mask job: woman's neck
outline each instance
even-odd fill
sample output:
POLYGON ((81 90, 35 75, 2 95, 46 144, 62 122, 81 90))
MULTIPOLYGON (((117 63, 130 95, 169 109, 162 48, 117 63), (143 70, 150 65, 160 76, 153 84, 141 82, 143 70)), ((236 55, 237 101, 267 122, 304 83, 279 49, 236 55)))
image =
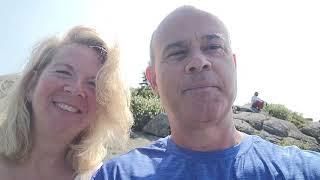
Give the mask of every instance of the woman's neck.
POLYGON ((16 163, 16 172, 20 172, 26 175, 26 177, 30 177, 40 179, 66 179, 66 177, 72 177, 74 173, 71 163, 66 160, 66 153, 68 149, 68 144, 64 143, 59 143, 53 140, 46 140, 39 138, 34 139, 31 151, 28 156, 16 163))

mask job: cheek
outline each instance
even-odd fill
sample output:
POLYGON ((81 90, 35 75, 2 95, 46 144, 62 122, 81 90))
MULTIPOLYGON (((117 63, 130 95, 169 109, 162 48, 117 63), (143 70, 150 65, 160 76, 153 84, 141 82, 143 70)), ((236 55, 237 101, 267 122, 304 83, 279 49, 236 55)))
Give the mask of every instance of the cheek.
POLYGON ((88 106, 90 112, 88 113, 92 116, 95 116, 97 109, 98 104, 97 106, 96 96, 94 95, 92 95, 88 97, 88 104, 89 108, 88 106))
POLYGON ((33 93, 32 95, 34 99, 36 99, 46 97, 50 94, 51 91, 57 87, 57 86, 56 82, 53 81, 48 78, 40 78, 37 83, 35 87, 34 88, 33 93))
POLYGON ((159 77, 158 75, 158 85, 161 92, 159 93, 162 94, 166 93, 164 94, 171 96, 177 92, 179 91, 179 84, 182 80, 183 78, 183 74, 181 74, 179 69, 174 68, 170 67, 172 68, 167 68, 164 70, 159 73, 161 73, 159 77))
POLYGON ((224 65, 218 72, 220 77, 223 82, 225 91, 228 93, 226 94, 234 94, 234 92, 236 89, 236 73, 234 67, 231 67, 231 64, 224 64, 224 65))
POLYGON ((164 64, 162 68, 158 68, 160 69, 158 74, 160 74, 160 76, 158 76, 164 85, 165 84, 170 84, 174 86, 176 86, 178 82, 182 80, 184 75, 185 74, 183 65, 170 65, 166 64, 165 66, 164 64))

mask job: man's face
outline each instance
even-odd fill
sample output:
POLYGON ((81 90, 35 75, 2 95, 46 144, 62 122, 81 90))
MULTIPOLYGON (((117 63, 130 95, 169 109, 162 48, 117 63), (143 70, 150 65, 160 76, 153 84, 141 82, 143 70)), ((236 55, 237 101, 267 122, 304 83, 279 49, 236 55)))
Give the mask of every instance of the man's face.
POLYGON ((227 33, 223 24, 214 17, 203 13, 186 11, 173 14, 162 23, 158 29, 155 36, 153 45, 155 60, 154 71, 153 75, 154 79, 153 85, 155 90, 159 93, 161 101, 169 115, 173 116, 172 118, 188 126, 196 126, 210 122, 218 123, 219 120, 223 119, 230 110, 236 95, 236 73, 234 56, 231 51, 227 33))

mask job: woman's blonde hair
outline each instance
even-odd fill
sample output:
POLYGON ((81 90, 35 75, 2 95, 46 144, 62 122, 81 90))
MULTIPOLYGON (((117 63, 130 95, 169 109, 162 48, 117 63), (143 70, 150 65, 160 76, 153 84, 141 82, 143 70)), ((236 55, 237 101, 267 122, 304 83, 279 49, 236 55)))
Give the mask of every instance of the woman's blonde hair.
POLYGON ((36 46, 32 52, 30 59, 22 74, 21 78, 17 82, 8 96, 7 107, 2 109, 0 123, 0 156, 12 161, 19 161, 28 155, 32 149, 32 143, 31 134, 32 130, 30 114, 31 114, 31 104, 29 103, 27 95, 29 90, 37 83, 37 80, 43 70, 51 61, 53 57, 59 49, 66 45, 75 43, 86 46, 93 49, 100 55, 103 65, 99 71, 96 79, 97 90, 96 88, 97 100, 97 119, 91 123, 88 128, 82 131, 74 140, 71 144, 66 155, 66 159, 72 166, 76 174, 80 174, 96 167, 104 158, 107 154, 107 150, 111 147, 119 147, 123 146, 127 139, 133 122, 131 113, 129 108, 130 102, 130 97, 120 75, 119 58, 119 47, 116 45, 110 49, 94 30, 89 28, 79 26, 73 28, 62 38, 54 37, 47 39, 36 46))

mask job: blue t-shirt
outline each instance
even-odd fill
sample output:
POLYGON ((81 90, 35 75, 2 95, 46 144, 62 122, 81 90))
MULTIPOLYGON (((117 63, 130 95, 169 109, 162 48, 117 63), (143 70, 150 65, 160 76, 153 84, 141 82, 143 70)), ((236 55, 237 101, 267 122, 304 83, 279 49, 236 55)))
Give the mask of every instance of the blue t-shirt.
POLYGON ((252 179, 256 180, 289 179, 299 180, 306 179, 320 180, 320 153, 301 150, 294 146, 288 147, 283 147, 276 145, 264 140, 257 136, 248 135, 239 145, 220 151, 202 152, 189 150, 178 146, 171 140, 170 136, 158 140, 149 146, 132 150, 128 153, 115 158, 109 161, 101 167, 93 177, 94 180, 125 180, 129 179, 138 180, 172 180, 176 179, 187 180, 211 180, 252 179))

